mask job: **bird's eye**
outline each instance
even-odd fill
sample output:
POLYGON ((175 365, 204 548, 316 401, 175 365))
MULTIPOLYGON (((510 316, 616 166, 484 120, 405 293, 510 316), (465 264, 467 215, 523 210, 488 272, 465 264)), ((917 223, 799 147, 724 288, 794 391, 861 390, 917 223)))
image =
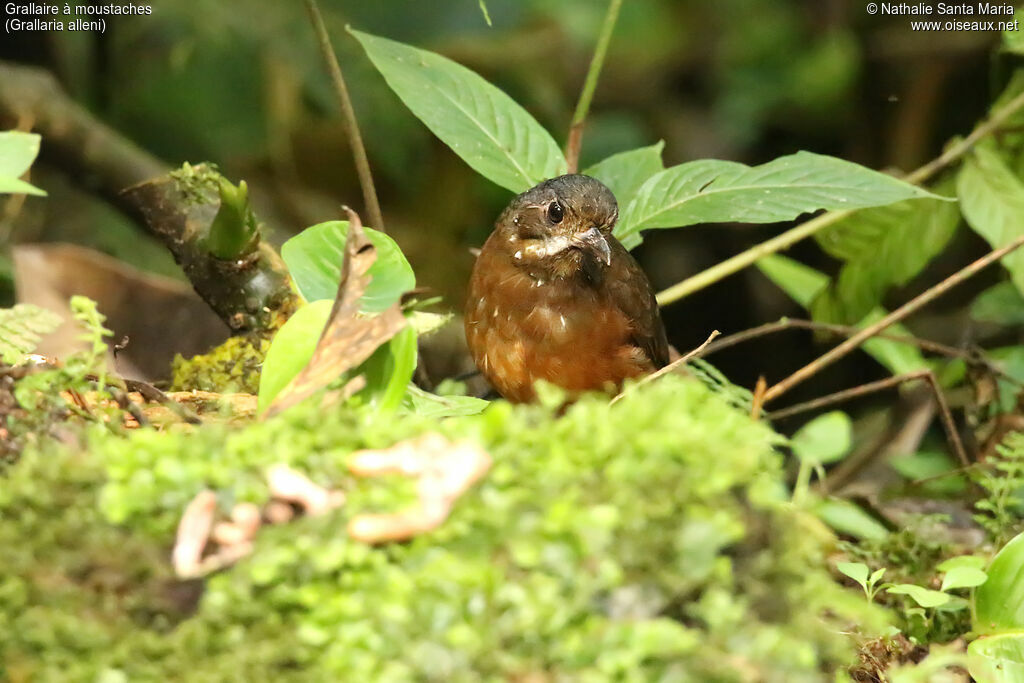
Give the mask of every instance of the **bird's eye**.
POLYGON ((554 224, 560 223, 563 218, 563 207, 556 201, 552 201, 548 207, 548 219, 554 224))

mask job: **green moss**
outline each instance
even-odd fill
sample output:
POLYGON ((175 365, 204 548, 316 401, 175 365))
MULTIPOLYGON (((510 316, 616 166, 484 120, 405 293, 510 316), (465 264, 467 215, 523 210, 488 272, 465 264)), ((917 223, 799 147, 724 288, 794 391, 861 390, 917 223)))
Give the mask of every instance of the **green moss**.
POLYGON ((223 343, 206 354, 195 356, 187 360, 179 354, 175 356, 172 365, 172 391, 198 390, 225 393, 241 392, 254 394, 258 393, 259 387, 260 370, 270 342, 266 338, 256 335, 230 337, 223 343))
POLYGON ((274 419, 237 430, 214 424, 187 432, 139 430, 125 439, 92 432, 85 457, 71 452, 26 455, 0 498, 0 517, 8 517, 48 488, 77 481, 75 498, 57 502, 44 494, 31 510, 35 523, 8 524, 3 546, 24 549, 3 590, 22 597, 5 611, 0 649, 17 653, 21 674, 43 680, 58 670, 65 680, 93 680, 102 673, 123 672, 130 680, 187 676, 191 680, 507 680, 542 675, 574 680, 819 681, 851 661, 854 647, 843 634, 855 621, 867 630, 880 627, 879 612, 833 582, 823 565, 831 537, 819 524, 786 505, 776 435, 692 381, 669 377, 636 390, 612 407, 602 398, 583 399, 557 418, 557 408, 494 403, 484 414, 438 421, 409 415, 396 419, 307 402, 274 419), (212 487, 225 511, 236 500, 266 501, 265 467, 286 461, 318 481, 348 490, 349 503, 334 514, 261 530, 252 557, 209 580, 197 613, 166 633, 167 616, 158 625, 131 617, 140 610, 89 593, 65 558, 110 554, 109 563, 148 566, 147 577, 164 570, 146 552, 169 548, 182 507, 199 489, 212 487), (395 478, 354 480, 345 467, 352 449, 386 446, 428 430, 480 443, 495 461, 486 478, 462 498, 442 528, 404 544, 370 547, 347 539, 346 520, 362 510, 398 510, 409 501, 410 483, 395 478), (58 633, 33 631, 47 588, 32 553, 48 558, 49 573, 67 586, 65 618, 69 632, 88 633, 87 642, 71 642, 58 633), (110 537, 132 540, 121 549, 110 537))

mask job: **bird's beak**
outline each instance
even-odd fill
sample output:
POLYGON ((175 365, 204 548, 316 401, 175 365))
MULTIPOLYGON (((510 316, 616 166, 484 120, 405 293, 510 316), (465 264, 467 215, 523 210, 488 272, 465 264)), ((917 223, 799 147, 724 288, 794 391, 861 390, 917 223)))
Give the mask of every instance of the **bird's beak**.
POLYGON ((571 244, 594 257, 594 258, 608 266, 610 265, 611 255, 609 246, 607 240, 596 227, 592 227, 583 232, 574 234, 571 240, 571 244))

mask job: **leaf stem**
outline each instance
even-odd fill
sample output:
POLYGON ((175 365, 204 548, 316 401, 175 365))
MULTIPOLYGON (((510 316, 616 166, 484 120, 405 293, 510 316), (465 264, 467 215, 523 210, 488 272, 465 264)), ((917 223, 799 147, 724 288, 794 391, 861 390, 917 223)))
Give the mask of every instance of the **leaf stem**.
POLYGON ((366 211, 373 227, 384 232, 384 223, 365 149, 354 110, 338 60, 331 44, 330 39, 316 0, 304 0, 324 60, 343 114, 346 132, 351 148, 363 195, 366 211))
POLYGON ((623 0, 610 0, 598 40, 572 120, 566 150, 566 157, 569 173, 577 172, 584 124, 590 107, 610 41, 619 13, 623 0))
MULTIPOLYGON (((658 293, 657 300, 660 306, 671 304, 751 265, 764 256, 781 251, 852 214, 851 210, 842 210, 823 214, 797 226, 678 283, 658 293)), ((919 184, 959 159, 972 149, 976 143, 994 132, 1011 116, 1024 107, 1024 93, 1021 93, 995 112, 985 121, 977 126, 972 133, 946 150, 938 157, 904 177, 907 182, 919 184)))

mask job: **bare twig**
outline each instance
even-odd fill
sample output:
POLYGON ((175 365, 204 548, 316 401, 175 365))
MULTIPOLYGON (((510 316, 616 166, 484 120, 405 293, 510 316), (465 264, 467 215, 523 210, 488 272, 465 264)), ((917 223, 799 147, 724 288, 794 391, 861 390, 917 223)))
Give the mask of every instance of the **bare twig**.
POLYGON ((584 124, 588 113, 611 38, 623 0, 610 0, 598 40, 573 117, 566 148, 566 157, 569 173, 577 173, 584 124))
MULTIPOLYGON (((849 209, 822 214, 783 233, 682 281, 657 294, 658 305, 665 306, 681 299, 751 265, 764 256, 781 251, 852 214, 849 209)), ((967 153, 978 141, 994 132, 1011 116, 1024 107, 1024 92, 1008 102, 985 121, 977 126, 970 135, 952 146, 937 158, 904 177, 905 181, 917 184, 926 180, 967 153)))
POLYGON ((642 378, 630 388, 624 390, 615 396, 609 403, 614 404, 624 396, 629 391, 654 380, 666 374, 673 372, 694 358, 699 357, 706 348, 714 339, 720 335, 719 330, 714 330, 702 344, 664 367, 642 378))
POLYGON ((913 372, 887 378, 874 382, 867 383, 859 386, 773 412, 767 415, 768 419, 777 420, 801 413, 819 409, 899 385, 911 381, 922 380, 929 384, 939 409, 939 414, 948 438, 958 459, 965 468, 970 464, 955 425, 947 402, 934 375, 931 370, 919 370, 913 372))
POLYGON ((770 402, 824 368, 838 360, 859 346, 865 341, 915 312, 947 291, 1018 248, 1024 245, 1024 236, 1020 236, 1005 246, 993 251, 945 279, 875 323, 864 328, 854 335, 822 356, 801 368, 785 379, 768 389, 764 395, 765 402, 770 402))
POLYGON ((304 0, 312 23, 322 55, 328 70, 344 117, 346 130, 363 194, 366 211, 374 228, 384 231, 385 227, 365 149, 361 136, 354 110, 340 66, 330 41, 330 39, 316 0, 304 0))

